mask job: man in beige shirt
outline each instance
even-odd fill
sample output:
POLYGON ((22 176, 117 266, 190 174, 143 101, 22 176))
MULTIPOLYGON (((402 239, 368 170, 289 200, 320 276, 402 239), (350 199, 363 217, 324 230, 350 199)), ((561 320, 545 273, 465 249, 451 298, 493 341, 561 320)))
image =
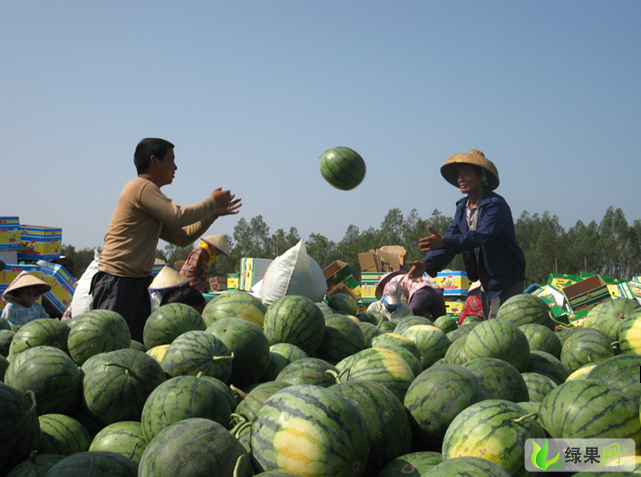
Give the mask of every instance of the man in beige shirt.
POLYGON ((155 256, 159 238, 183 248, 190 245, 208 229, 217 217, 237 213, 242 204, 229 190, 215 189, 208 198, 197 204, 189 206, 178 206, 161 192, 160 188, 173 182, 176 171, 174 145, 168 141, 156 138, 145 138, 138 144, 134 156, 138 177, 125 185, 112 216, 107 231, 97 273, 92 282, 93 308, 113 310, 121 314, 129 324, 132 339, 142 342, 142 334, 145 322, 151 311, 151 306, 148 288, 151 280, 155 256))

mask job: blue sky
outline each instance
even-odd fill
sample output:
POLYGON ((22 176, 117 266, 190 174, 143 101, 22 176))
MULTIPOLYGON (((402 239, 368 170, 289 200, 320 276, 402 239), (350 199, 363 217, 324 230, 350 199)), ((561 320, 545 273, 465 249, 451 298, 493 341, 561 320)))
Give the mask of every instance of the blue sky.
POLYGON ((406 215, 414 208, 425 219, 436 209, 451 216, 460 193, 440 176, 439 166, 452 154, 480 148, 497 166, 502 182, 497 192, 509 200, 515 220, 522 212, 555 214, 566 229, 578 222, 600 221, 609 206, 622 209, 629 223, 641 218, 638 195, 641 166, 638 155, 641 132, 641 2, 635 1, 364 1, 88 1, 0 0, 0 115, 2 215, 19 216, 21 223, 63 227, 63 242, 80 248, 100 246, 121 187, 136 175, 132 160, 135 146, 142 137, 163 137, 175 143, 178 169, 174 183, 162 189, 181 206, 199 202, 219 185, 234 191, 244 202, 239 216, 220 218, 208 233, 232 233, 238 219, 262 215, 271 232, 296 226, 302 239, 315 232, 339 242, 349 225, 378 228, 389 209, 398 208, 406 215), (318 155, 333 146, 348 146, 359 152, 368 164, 365 180, 353 191, 334 190, 320 175, 318 155))

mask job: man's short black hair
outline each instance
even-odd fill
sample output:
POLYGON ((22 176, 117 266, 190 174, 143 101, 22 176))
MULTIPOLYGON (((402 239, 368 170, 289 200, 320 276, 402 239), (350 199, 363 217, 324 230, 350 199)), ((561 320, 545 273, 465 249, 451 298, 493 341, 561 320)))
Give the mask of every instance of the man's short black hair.
POLYGON ((205 297, 197 290, 189 285, 185 285, 168 290, 163 297, 160 303, 160 306, 171 303, 182 303, 193 307, 196 306, 205 306, 206 302, 205 297))
POLYGON ((137 146, 134 155, 134 162, 138 174, 142 174, 148 171, 150 163, 150 159, 152 155, 155 156, 161 160, 163 160, 168 150, 175 147, 172 143, 166 140, 158 138, 145 138, 140 141, 137 146))

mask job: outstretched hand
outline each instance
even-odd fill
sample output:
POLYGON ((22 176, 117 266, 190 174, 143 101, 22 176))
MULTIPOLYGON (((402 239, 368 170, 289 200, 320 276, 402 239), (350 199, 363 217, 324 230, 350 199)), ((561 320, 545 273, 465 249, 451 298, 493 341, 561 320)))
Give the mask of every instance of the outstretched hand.
POLYGON ((417 282, 422 280, 426 269, 425 262, 420 261, 407 262, 411 267, 407 274, 407 275, 412 281, 417 282))
POLYGON ((243 205, 240 198, 236 199, 234 194, 233 194, 228 190, 222 190, 222 186, 212 191, 211 197, 216 200, 216 208, 214 212, 216 217, 238 213, 238 209, 243 205))
POLYGON ((444 247, 444 238, 435 230, 430 226, 427 227, 431 234, 429 237, 420 238, 419 242, 419 247, 421 251, 426 252, 444 247))

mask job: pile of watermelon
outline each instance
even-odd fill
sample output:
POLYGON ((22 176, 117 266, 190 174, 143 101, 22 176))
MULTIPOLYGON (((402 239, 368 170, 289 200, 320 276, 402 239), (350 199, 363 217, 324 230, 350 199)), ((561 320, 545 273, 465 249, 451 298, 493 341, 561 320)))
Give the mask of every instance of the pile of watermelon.
POLYGON ((448 316, 435 319, 413 316, 390 322, 378 313, 361 313, 347 294, 319 304, 301 296, 284 296, 268 307, 246 292, 228 291, 210 300, 202 315, 186 305, 174 303, 156 308, 147 320, 142 343, 132 341, 125 320, 117 313, 95 309, 66 322, 44 318, 0 332, 0 477, 35 476, 218 476, 222 477, 277 476, 350 476, 381 477, 461 475, 498 476, 530 475, 525 471, 525 441, 532 438, 632 438, 641 451, 641 309, 636 301, 618 298, 594 307, 580 328, 560 329, 543 301, 529 294, 515 296, 502 305, 496 320, 458 323, 448 316))

